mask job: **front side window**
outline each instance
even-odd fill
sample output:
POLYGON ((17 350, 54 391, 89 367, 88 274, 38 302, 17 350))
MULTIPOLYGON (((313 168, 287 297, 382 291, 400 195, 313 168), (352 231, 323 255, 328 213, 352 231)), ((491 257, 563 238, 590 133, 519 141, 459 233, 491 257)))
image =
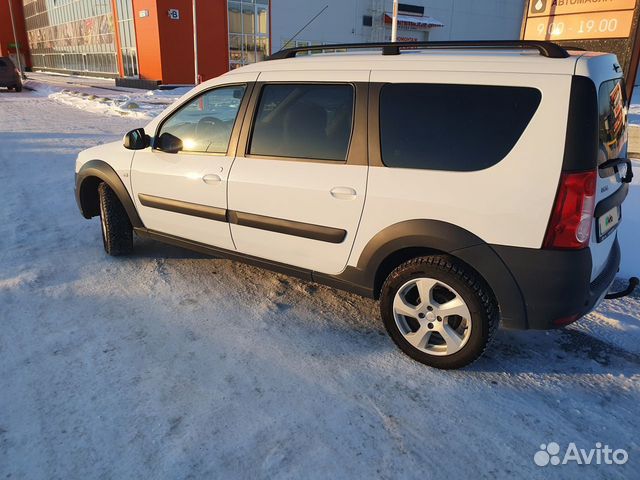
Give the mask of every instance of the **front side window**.
POLYGON ((160 140, 170 138, 175 141, 177 139, 182 142, 182 151, 190 152, 226 153, 234 125, 246 87, 245 85, 235 85, 211 90, 199 96, 181 108, 166 120, 158 133, 160 140))
POLYGON ((541 93, 538 89, 521 87, 445 84, 387 84, 382 89, 380 100, 380 128, 382 161, 387 167, 456 171, 475 171, 488 168, 500 162, 515 146, 533 117, 541 101, 541 93))
POLYGON ((249 151, 250 155, 344 161, 347 157, 352 128, 354 103, 354 89, 352 85, 272 84, 263 88, 255 120, 249 151))

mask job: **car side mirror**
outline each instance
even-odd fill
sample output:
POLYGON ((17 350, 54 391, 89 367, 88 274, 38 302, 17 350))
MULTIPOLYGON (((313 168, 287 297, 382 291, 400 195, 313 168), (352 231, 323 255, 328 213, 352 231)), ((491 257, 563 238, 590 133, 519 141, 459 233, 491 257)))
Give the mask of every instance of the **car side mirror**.
POLYGON ((139 128, 129 132, 124 136, 123 141, 123 145, 126 149, 135 150, 141 150, 147 148, 150 144, 150 139, 143 128, 139 128))
POLYGON ((181 139, 167 132, 163 132, 158 138, 155 147, 156 148, 166 153, 177 153, 183 150, 183 143, 181 139))

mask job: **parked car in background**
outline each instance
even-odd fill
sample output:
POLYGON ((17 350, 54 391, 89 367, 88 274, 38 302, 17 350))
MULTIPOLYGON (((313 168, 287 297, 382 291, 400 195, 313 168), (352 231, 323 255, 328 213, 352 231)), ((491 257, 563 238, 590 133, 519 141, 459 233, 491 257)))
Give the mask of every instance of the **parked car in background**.
POLYGON ((9 57, 0 57, 0 86, 20 92, 22 91, 22 79, 20 73, 13 62, 9 57))

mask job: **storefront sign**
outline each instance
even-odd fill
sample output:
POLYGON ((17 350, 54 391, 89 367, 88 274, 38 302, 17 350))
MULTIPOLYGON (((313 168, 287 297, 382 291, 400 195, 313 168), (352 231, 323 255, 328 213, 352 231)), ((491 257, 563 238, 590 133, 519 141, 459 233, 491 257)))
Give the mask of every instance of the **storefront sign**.
POLYGON ((577 47, 590 51, 610 52, 616 54, 627 78, 627 95, 630 96, 640 59, 640 0, 528 0, 523 20, 522 37, 525 40, 552 41, 566 47, 577 47))
POLYGON ((525 22, 524 35, 524 40, 567 40, 627 38, 632 32, 636 4, 635 0, 530 0, 525 22))
POLYGON ((569 40, 615 38, 625 38, 630 35, 632 27, 634 10, 628 11, 598 12, 591 12, 587 14, 572 14, 556 16, 537 17, 528 19, 525 34, 525 40, 569 40))

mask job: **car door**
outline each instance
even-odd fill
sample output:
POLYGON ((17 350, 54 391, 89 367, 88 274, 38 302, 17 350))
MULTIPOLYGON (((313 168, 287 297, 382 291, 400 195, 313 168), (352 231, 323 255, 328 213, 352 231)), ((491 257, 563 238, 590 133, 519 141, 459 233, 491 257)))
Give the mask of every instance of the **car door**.
POLYGON ((136 153, 132 163, 131 176, 136 206, 146 228, 178 237, 227 249, 234 249, 226 217, 228 176, 235 152, 242 117, 250 95, 251 82, 239 82, 215 87, 200 92, 186 101, 159 124, 151 147, 136 153))
POLYGON ((292 71, 262 73, 254 90, 241 137, 238 153, 229 178, 229 218, 234 244, 242 253, 323 273, 336 274, 345 268, 357 231, 365 200, 367 173, 367 88, 368 72, 308 72, 292 71))

